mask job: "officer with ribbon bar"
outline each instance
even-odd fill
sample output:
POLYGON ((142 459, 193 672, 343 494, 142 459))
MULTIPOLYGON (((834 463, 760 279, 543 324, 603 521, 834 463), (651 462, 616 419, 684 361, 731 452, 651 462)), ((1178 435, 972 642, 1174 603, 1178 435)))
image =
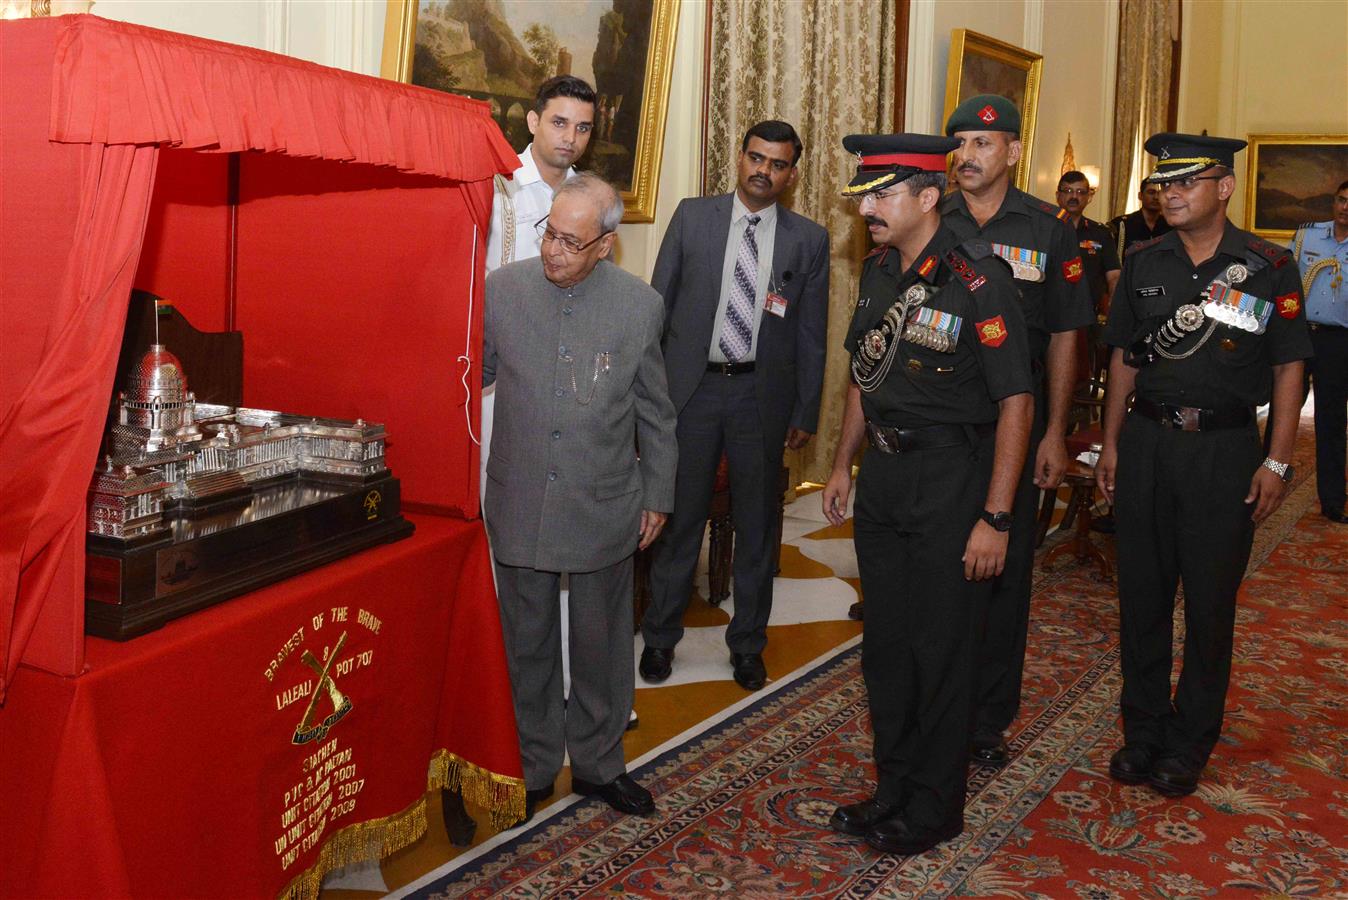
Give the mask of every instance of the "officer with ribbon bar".
POLYGON ((822 494, 824 513, 834 525, 843 523, 852 486, 851 463, 865 438, 870 444, 857 479, 854 537, 866 610, 862 665, 873 723, 877 783, 872 798, 837 808, 831 826, 888 853, 914 854, 961 834, 969 752, 968 730, 977 683, 975 657, 994 578, 1005 565, 1011 504, 1024 460, 1032 415, 1028 335, 1010 274, 984 239, 961 242, 941 222, 938 206, 945 187, 946 155, 957 142, 941 136, 849 135, 842 144, 861 161, 844 194, 855 199, 877 247, 864 261, 857 307, 845 342, 853 373, 832 474, 822 494))
POLYGON ((1110 760, 1110 776, 1127 784, 1147 783, 1165 795, 1178 796, 1192 792, 1219 737, 1231 663, 1236 597, 1250 553, 1255 526, 1277 508, 1292 477, 1291 456, 1301 398, 1303 361, 1312 354, 1297 268, 1289 251, 1234 227, 1225 214, 1236 185, 1232 163, 1244 140, 1161 132, 1144 145, 1159 161, 1147 181, 1162 185, 1165 216, 1174 231, 1128 251, 1103 338, 1114 349, 1107 382, 1103 448, 1097 468, 1097 485, 1114 502, 1118 553, 1124 745, 1110 760), (1172 618, 1177 587, 1182 580, 1185 594, 1185 659, 1173 700, 1170 687, 1172 618), (1267 457, 1256 424, 1255 407, 1271 401, 1267 457))
POLYGON ((1017 189, 1010 181, 1021 154, 1019 111, 1011 101, 998 95, 979 95, 962 102, 950 115, 945 132, 958 140, 952 167, 960 189, 946 197, 940 209, 945 224, 959 239, 982 238, 1012 267, 1027 327, 1035 384, 1035 417, 1028 458, 1015 498, 1007 564, 995 587, 979 661, 981 681, 972 737, 974 761, 984 766, 1003 766, 1010 756, 1002 735, 1018 713, 1029 616, 1039 490, 1057 490, 1068 462, 1064 439, 1073 386, 1076 379, 1077 330, 1095 322, 1095 313, 1070 213, 1017 189))

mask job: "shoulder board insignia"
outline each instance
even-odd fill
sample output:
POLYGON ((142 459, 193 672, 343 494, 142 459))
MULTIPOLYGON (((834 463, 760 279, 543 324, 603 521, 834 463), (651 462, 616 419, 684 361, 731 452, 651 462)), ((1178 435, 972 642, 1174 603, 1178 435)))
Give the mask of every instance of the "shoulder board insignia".
POLYGON ((1249 248, 1273 264, 1275 268, 1279 268, 1287 263, 1290 258, 1290 251, 1284 247, 1251 235, 1248 244, 1249 248))
POLYGON ((1308 223, 1303 223, 1298 226, 1298 230, 1305 230, 1313 228, 1318 223, 1312 222, 1306 222, 1308 223))
POLYGON ((945 258, 952 271, 964 284, 967 289, 972 293, 986 284, 987 278, 975 270, 970 261, 955 249, 948 251, 945 258))
POLYGON ((1143 242, 1136 243, 1129 247, 1125 252, 1125 257, 1131 256, 1138 252, 1148 248, 1163 240, 1164 236, 1160 236, 1143 242))
POLYGON ((1064 218, 1068 215, 1066 211, 1055 205, 1047 202, 1033 195, 1022 192, 1022 194, 1026 199, 1028 205, 1057 218, 1064 218))
POLYGON ((984 239, 980 238, 972 238, 958 245, 958 250, 970 260, 974 261, 985 258, 993 254, 993 249, 991 243, 984 239))

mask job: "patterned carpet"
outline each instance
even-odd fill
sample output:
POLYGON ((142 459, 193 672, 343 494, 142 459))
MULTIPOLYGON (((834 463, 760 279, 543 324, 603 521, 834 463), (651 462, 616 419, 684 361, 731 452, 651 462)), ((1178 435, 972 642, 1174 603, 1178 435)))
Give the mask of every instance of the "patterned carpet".
MULTIPOLYGON (((998 896, 1032 898, 1275 896, 1348 897, 1348 625, 1348 533, 1313 514, 1314 486, 1303 474, 1282 509, 1259 530, 1238 616, 1235 667, 1224 734, 1197 794, 1179 801, 1113 783, 1104 772, 1117 740, 1118 650, 1115 592, 1082 565, 1037 572, 1023 708, 1010 740, 1016 758, 1004 771, 973 769, 963 836, 920 857, 902 858, 876 854, 859 841, 827 831, 834 804, 866 796, 873 785, 867 708, 856 646, 634 772, 657 795, 658 813, 650 818, 620 817, 598 801, 581 802, 524 831, 415 893, 420 897, 870 897, 998 896)), ((1309 449, 1303 433, 1296 460, 1305 473, 1309 449)))

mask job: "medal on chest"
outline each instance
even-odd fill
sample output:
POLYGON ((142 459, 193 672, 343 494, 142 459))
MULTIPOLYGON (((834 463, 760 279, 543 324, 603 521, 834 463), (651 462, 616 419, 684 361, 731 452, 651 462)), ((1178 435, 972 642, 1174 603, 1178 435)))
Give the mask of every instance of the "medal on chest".
POLYGON ((1011 266, 1014 278, 1025 282, 1044 282, 1048 255, 1044 252, 1017 247, 1006 244, 992 243, 993 252, 1004 260, 1011 266))

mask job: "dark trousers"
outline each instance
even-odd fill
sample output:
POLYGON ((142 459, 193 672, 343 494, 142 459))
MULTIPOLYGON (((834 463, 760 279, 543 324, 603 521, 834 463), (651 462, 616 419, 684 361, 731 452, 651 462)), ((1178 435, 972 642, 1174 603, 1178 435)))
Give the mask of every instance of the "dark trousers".
POLYGON ((1311 330, 1311 340, 1315 357, 1306 361, 1306 375, 1308 386, 1313 386, 1315 393, 1314 426, 1315 430, 1317 491, 1322 511, 1343 511, 1345 506, 1345 448, 1348 437, 1348 329, 1319 329, 1311 330))
POLYGON ((733 569, 733 616, 725 638, 733 653, 759 653, 766 645, 766 629, 771 610, 775 559, 773 518, 780 501, 776 487, 783 456, 782 440, 765 441, 755 390, 755 373, 734 376, 707 373, 679 415, 677 427, 678 452, 675 507, 654 550, 651 572, 651 600, 641 623, 646 646, 672 649, 683 636, 682 618, 692 595, 694 576, 703 540, 718 463, 724 450, 728 463, 734 538, 733 569))
POLYGON ((1256 425, 1205 432, 1175 431, 1134 413, 1126 419, 1119 438, 1115 504, 1123 688, 1121 702, 1125 742, 1181 755, 1194 765, 1204 765, 1220 733, 1230 670, 1237 593, 1251 550, 1254 527, 1245 501, 1252 477, 1264 456, 1256 425), (1177 586, 1183 581, 1185 630, 1182 670, 1171 704, 1172 620, 1177 586))
POLYGON ((1017 486, 1012 508, 1013 522, 1009 536, 1007 558, 1003 572, 994 582, 978 663, 980 680, 973 734, 974 742, 981 745, 996 745, 1019 711, 1030 609, 1040 491, 1033 482, 1035 455, 1046 428, 1045 386, 1042 377, 1037 380, 1034 395, 1034 415, 1027 457, 1017 486))
POLYGON ((622 743, 634 696, 634 653, 631 639, 633 558, 629 556, 614 565, 593 572, 569 574, 568 631, 571 668, 570 700, 564 699, 560 626, 560 574, 495 563, 498 599, 526 786, 530 790, 552 785, 568 752, 574 776, 603 785, 626 771, 622 743))
POLYGON ((917 830, 932 830, 962 822, 976 677, 975 658, 992 583, 966 581, 961 556, 985 501, 991 470, 994 440, 990 435, 973 445, 886 455, 873 449, 866 451, 856 486, 854 536, 866 613, 861 660, 873 725, 878 799, 902 804, 907 822, 917 830))

